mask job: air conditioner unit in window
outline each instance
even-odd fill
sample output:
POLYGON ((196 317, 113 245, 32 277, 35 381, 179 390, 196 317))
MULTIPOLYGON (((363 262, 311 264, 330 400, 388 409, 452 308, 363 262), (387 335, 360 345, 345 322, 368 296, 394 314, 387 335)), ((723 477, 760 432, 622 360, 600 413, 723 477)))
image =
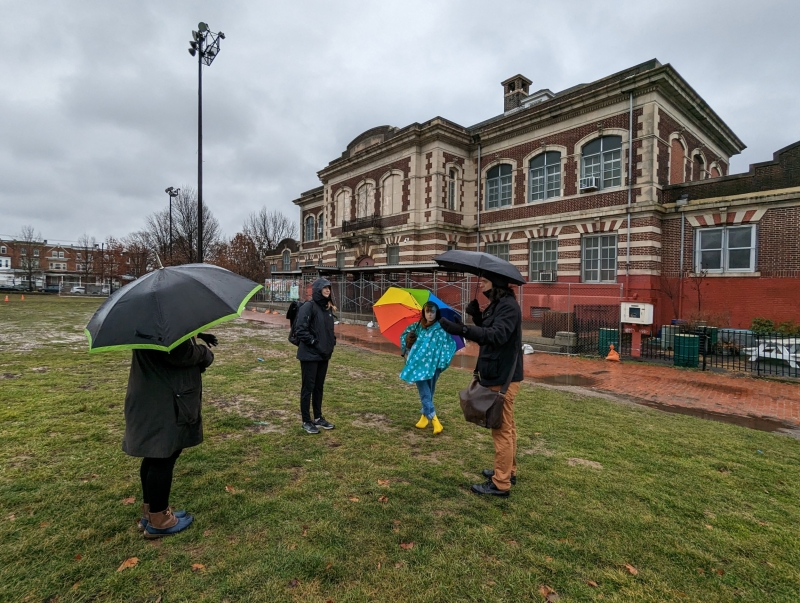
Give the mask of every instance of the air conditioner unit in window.
POLYGON ((600 187, 600 178, 595 176, 591 177, 585 177, 580 180, 580 187, 581 191, 585 191, 598 190, 600 187))
POLYGON ((538 279, 539 282, 552 282, 555 280, 555 276, 554 272, 550 271, 551 272, 539 272, 538 279))

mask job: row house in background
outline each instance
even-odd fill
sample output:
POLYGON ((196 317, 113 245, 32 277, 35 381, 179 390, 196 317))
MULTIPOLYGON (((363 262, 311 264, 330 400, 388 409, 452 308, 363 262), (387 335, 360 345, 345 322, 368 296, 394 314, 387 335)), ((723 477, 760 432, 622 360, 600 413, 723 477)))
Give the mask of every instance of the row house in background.
POLYGON ((86 286, 99 290, 108 289, 110 285, 116 288, 120 286, 129 272, 130 256, 121 249, 110 249, 48 243, 48 240, 36 241, 25 241, 6 239, 0 241, 0 286, 6 287, 21 286, 27 288, 32 281, 32 289, 42 289, 54 291, 74 286, 86 286))
MULTIPOLYGON (((529 282, 521 293, 526 317, 546 309, 571 310, 574 305, 624 299, 652 302, 656 307, 657 320, 663 323, 693 310, 685 279, 718 279, 716 285, 703 284, 709 301, 699 311, 731 310, 731 324, 742 327, 750 320, 710 291, 737 290, 742 277, 789 279, 766 291, 754 284, 748 288, 755 307, 776 308, 775 320, 800 319, 800 311, 789 303, 799 281, 794 259, 763 254, 768 241, 798 239, 797 222, 777 220, 777 215, 796 215, 798 192, 779 188, 765 193, 760 172, 776 170, 756 165, 754 175, 728 176, 729 160, 746 146, 673 67, 654 59, 588 84, 581 84, 555 94, 546 88, 530 94, 531 80, 519 74, 502 82, 504 113, 467 128, 440 117, 401 128, 382 126, 368 130, 353 140, 342 154, 317 173, 323 185, 293 201, 300 208, 301 234, 298 263, 348 268, 378 265, 421 265, 448 249, 482 250, 503 257, 518 267, 529 282), (750 224, 750 260, 743 258, 746 233, 702 216, 720 215, 726 207, 724 218, 750 224), (699 197, 723 191, 734 190, 745 196, 733 202, 723 195, 701 202, 699 197), (672 265, 682 239, 684 252, 681 266, 672 265), (710 182, 735 182, 732 188, 713 189, 710 182), (716 268, 711 255, 725 252, 725 261, 716 268), (683 240, 675 227, 684 215, 683 240), (678 191, 689 196, 686 204, 674 198, 678 191), (770 277, 763 269, 763 261, 770 261, 770 277)), ((785 176, 771 180, 768 186, 797 188, 797 168, 784 167, 785 176)), ((781 153, 787 164, 795 160, 792 146, 781 153)))

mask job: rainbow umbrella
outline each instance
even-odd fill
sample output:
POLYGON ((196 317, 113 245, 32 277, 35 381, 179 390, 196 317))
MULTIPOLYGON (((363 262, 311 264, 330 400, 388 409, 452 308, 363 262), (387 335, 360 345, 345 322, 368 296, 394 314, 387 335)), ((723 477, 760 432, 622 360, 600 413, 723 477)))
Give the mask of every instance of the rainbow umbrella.
MULTIPOLYGON (((460 316, 456 311, 426 289, 418 289, 390 287, 374 305, 373 310, 378 321, 381 333, 396 345, 400 346, 400 336, 407 327, 420 319, 423 305, 428 302, 434 303, 439 307, 441 316, 450 320, 454 320, 456 316, 460 316)), ((462 337, 453 335, 457 350, 463 348, 465 344, 462 337)))

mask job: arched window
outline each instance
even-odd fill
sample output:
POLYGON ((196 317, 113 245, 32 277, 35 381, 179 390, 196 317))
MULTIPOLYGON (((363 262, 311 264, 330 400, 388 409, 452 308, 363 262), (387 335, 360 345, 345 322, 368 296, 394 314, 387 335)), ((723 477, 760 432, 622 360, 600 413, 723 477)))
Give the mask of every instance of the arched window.
POLYGON ((529 165, 530 169, 529 175, 530 179, 530 201, 546 199, 560 196, 561 188, 561 153, 556 151, 550 151, 538 155, 531 160, 529 165))
POLYGON ((398 171, 384 178, 382 182, 381 199, 381 214, 385 216, 396 215, 402 212, 403 178, 398 171))
POLYGON ((368 181, 357 189, 357 197, 356 218, 363 218, 374 214, 374 185, 368 181))
POLYGON ((512 173, 512 167, 508 164, 501 164, 494 167, 487 172, 486 191, 486 209, 491 209, 504 206, 511 205, 512 173))
POLYGON ((282 258, 282 271, 291 271, 291 257, 289 249, 283 251, 282 258))
POLYGON ((710 174, 709 178, 716 178, 721 176, 718 166, 714 165, 711 167, 710 174))
POLYGON ((683 183, 685 180, 685 150, 681 142, 677 138, 672 140, 671 147, 669 182, 671 184, 683 183))
POLYGON ((448 199, 447 206, 449 210, 456 210, 456 185, 457 173, 455 169, 450 169, 448 176, 448 199))
POLYGON ((337 225, 341 226, 343 221, 350 220, 350 190, 341 190, 336 196, 336 215, 337 225))
POLYGON ((700 154, 696 154, 693 158, 692 165, 692 180, 695 181, 704 179, 705 175, 704 173, 705 165, 703 158, 700 154))
POLYGON ((581 189, 592 188, 602 189, 621 185, 621 136, 604 136, 588 143, 582 147, 582 180, 581 189), (596 180, 589 181, 590 177, 596 180))
POLYGON ((317 217, 317 240, 322 240, 323 236, 324 224, 324 213, 320 213, 317 217))
POLYGON ((304 241, 313 241, 315 233, 315 221, 313 216, 307 216, 305 223, 305 234, 304 241))

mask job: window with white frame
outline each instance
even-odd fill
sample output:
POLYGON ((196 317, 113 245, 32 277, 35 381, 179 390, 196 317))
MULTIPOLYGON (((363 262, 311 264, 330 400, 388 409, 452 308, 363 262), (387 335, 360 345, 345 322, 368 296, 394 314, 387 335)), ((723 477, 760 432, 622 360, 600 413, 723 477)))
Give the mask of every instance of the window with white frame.
POLYGON ((557 263, 558 255, 558 242, 557 238, 552 238, 548 239, 532 239, 530 242, 530 252, 529 281, 547 280, 552 281, 556 280, 557 263), (540 278, 543 273, 545 278, 540 278))
POLYGON ((7 253, 7 250, 6 246, 0 246, 0 253, 4 254, 7 253))
POLYGON ((561 192, 561 153, 556 151, 549 151, 538 155, 531 160, 529 165, 530 169, 529 174, 530 201, 542 200, 560 196, 561 192))
POLYGON ((607 188, 621 185, 621 136, 603 136, 588 143, 582 147, 582 179, 593 177, 597 178, 598 188, 607 188))
MULTIPOLYGON (((37 247, 37 249, 34 249, 33 254, 34 257, 39 257, 40 253, 40 251, 37 247)), ((26 250, 23 250, 23 254, 26 253, 26 250)))
POLYGON ((314 241, 315 225, 314 216, 308 216, 305 221, 305 234, 304 241, 314 241))
POLYGON ((82 253, 80 252, 76 252, 76 259, 81 260, 82 258, 82 253))
POLYGON ((456 187, 457 173, 455 169, 449 169, 448 186, 448 210, 456 210, 456 187))
POLYGON ((76 271, 82 271, 83 269, 83 265, 79 263, 77 264, 76 265, 76 271))
POLYGON ((58 255, 59 259, 63 259, 65 256, 63 251, 59 251, 58 255))
POLYGON ((487 172, 486 191, 486 209, 491 209, 511 205, 512 191, 512 167, 508 164, 501 164, 494 167, 487 172))
POLYGON ((345 267, 346 257, 346 251, 337 251, 336 254, 336 264, 339 269, 341 269, 345 267))
POLYGON ((323 236, 324 220, 324 214, 320 213, 317 217, 317 240, 322 240, 323 236))
POLYGON ((23 255, 27 255, 27 249, 23 247, 22 249, 21 247, 20 254, 23 255))
POLYGON ((400 263, 400 245, 393 245, 391 246, 387 246, 387 265, 396 265, 400 263))
POLYGON ((291 271, 291 261, 290 252, 288 249, 283 252, 282 257, 282 271, 291 271))
POLYGON ((744 225, 697 229, 696 234, 695 272, 705 271, 717 273, 732 272, 755 272, 756 256, 756 225, 744 225))
POLYGON ((499 258, 504 260, 509 261, 509 243, 487 243, 485 248, 486 252, 499 258))
POLYGON ((617 235, 597 235, 595 236, 587 236, 582 239, 582 282, 615 282, 617 266, 617 235))

